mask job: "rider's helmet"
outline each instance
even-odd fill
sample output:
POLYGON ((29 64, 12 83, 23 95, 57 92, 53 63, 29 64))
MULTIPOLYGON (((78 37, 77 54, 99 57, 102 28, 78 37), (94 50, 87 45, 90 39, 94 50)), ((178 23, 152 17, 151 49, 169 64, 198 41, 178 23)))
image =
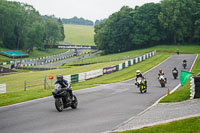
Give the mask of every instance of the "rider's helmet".
POLYGON ((136 73, 137 76, 141 74, 141 71, 139 70, 137 70, 136 73))
POLYGON ((63 79, 63 75, 59 74, 57 76, 57 81, 62 81, 63 79))
POLYGON ((198 73, 197 76, 200 76, 200 73, 198 73))
POLYGON ((183 62, 187 62, 186 58, 185 60, 184 58, 183 62))
POLYGON ((162 70, 160 68, 159 73, 162 73, 162 70))
POLYGON ((174 66, 174 70, 177 70, 176 66, 175 68, 174 66))

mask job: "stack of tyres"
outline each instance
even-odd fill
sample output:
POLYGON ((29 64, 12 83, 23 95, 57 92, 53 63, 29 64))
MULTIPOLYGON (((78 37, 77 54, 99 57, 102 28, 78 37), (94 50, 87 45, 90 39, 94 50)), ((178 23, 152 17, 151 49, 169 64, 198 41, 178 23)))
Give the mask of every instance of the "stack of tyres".
POLYGON ((200 76, 196 76, 192 78, 194 78, 195 89, 195 93, 194 98, 200 98, 200 76))

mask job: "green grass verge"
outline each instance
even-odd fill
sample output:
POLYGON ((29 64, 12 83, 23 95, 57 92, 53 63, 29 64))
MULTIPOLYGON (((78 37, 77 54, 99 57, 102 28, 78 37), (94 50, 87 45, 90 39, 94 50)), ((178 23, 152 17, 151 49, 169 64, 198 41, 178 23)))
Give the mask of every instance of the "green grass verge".
POLYGON ((76 25, 72 25, 66 24, 64 25, 65 37, 65 41, 66 41, 73 44, 78 45, 95 45, 94 42, 94 27, 92 26, 88 26, 76 25))
MULTIPOLYGON (((161 102, 179 102, 189 99, 190 95, 190 81, 191 80, 187 81, 185 85, 180 87, 180 88, 173 93, 168 96, 167 96, 160 100, 162 101, 159 102, 163 103, 161 102)), ((192 74, 193 72, 194 74, 195 75, 200 72, 200 66, 199 68, 200 64, 200 55, 197 59, 195 64, 192 70, 192 74)))
POLYGON ((165 124, 158 125, 150 127, 146 127, 141 129, 135 130, 125 131, 120 133, 200 133, 200 117, 195 117, 193 118, 192 118, 176 121, 165 124))

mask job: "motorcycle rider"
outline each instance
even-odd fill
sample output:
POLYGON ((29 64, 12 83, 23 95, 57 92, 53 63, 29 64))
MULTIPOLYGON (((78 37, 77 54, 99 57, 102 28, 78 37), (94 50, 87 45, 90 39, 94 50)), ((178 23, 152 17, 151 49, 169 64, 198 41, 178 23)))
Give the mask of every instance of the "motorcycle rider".
POLYGON ((138 71, 137 69, 136 74, 136 81, 135 85, 137 85, 137 80, 139 77, 143 79, 144 81, 145 79, 145 85, 147 85, 147 82, 139 69, 138 71))
POLYGON ((172 73, 175 71, 178 73, 178 71, 176 67, 174 67, 174 70, 173 68, 172 73))
POLYGON ((72 88, 68 82, 66 81, 68 80, 63 79, 63 75, 59 74, 58 76, 57 74, 57 82, 56 80, 55 84, 60 84, 62 89, 65 89, 68 93, 69 91, 70 96, 70 100, 72 100, 73 97, 72 88))
POLYGON ((164 77, 164 72, 161 70, 159 70, 158 77, 159 78, 162 74, 164 77))

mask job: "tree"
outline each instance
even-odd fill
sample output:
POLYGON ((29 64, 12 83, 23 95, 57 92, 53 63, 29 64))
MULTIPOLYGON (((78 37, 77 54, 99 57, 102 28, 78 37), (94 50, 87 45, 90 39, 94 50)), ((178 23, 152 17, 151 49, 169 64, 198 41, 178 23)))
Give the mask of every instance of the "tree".
POLYGON ((131 43, 130 34, 132 32, 133 26, 132 15, 133 17, 133 9, 130 8, 126 6, 123 6, 120 11, 113 14, 104 22, 100 23, 95 26, 95 33, 96 33, 94 37, 95 38, 95 42, 98 48, 104 50, 106 54, 107 53, 114 53, 116 52, 125 51, 129 49, 132 49, 133 47, 131 43))
POLYGON ((161 1, 161 13, 159 14, 159 18, 160 22, 164 28, 168 30, 172 35, 173 37, 173 41, 176 45, 177 42, 184 42, 185 40, 185 38, 187 38, 191 37, 192 33, 192 9, 193 9, 195 5, 195 1, 193 0, 165 0, 161 1))
POLYGON ((60 30, 61 30, 59 25, 56 20, 55 20, 50 17, 46 19, 45 22, 45 38, 46 44, 50 44, 53 45, 55 44, 62 39, 62 35, 60 30))
POLYGON ((64 28, 63 24, 61 19, 59 17, 58 22, 60 27, 61 35, 61 40, 63 41, 65 39, 64 28))
POLYGON ((144 5, 140 7, 137 7, 135 11, 133 16, 134 28, 132 33, 131 34, 132 43, 134 44, 138 47, 144 47, 145 45, 149 45, 148 46, 157 44, 159 41, 165 39, 166 37, 165 33, 164 33, 162 28, 160 25, 158 18, 159 12, 160 14, 161 7, 159 3, 157 4, 153 3, 144 4, 144 5))
POLYGON ((32 24, 32 26, 27 29, 27 34, 26 36, 24 50, 25 48, 28 53, 33 50, 34 47, 41 48, 43 48, 44 44, 43 38, 45 30, 44 32, 44 25, 38 22, 36 22, 32 24))

